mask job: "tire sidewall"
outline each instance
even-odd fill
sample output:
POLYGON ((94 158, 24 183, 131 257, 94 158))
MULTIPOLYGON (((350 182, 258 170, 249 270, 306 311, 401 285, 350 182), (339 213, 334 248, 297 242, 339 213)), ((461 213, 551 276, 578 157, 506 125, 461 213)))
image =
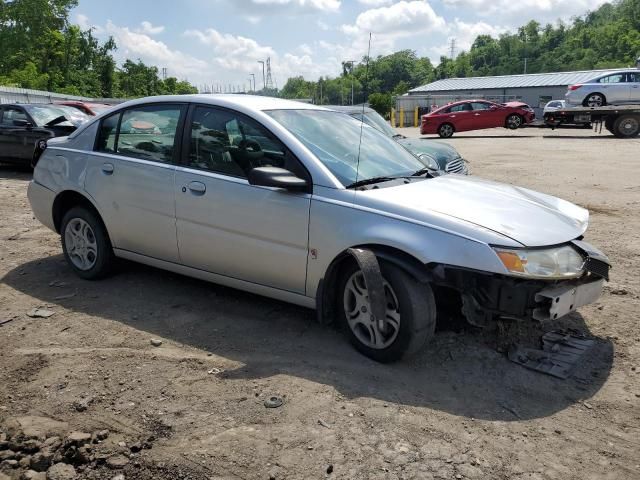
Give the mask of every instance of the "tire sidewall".
POLYGON ((61 242, 64 256, 69 265, 79 277, 89 280, 101 278, 108 274, 112 266, 113 250, 108 236, 105 227, 96 215, 85 207, 74 207, 65 213, 62 220, 60 229, 61 235, 61 242), (66 228, 69 222, 76 218, 86 221, 90 226, 93 231, 96 240, 97 248, 97 256, 96 261, 90 270, 81 270, 72 262, 66 244, 66 228))
POLYGON ((422 347, 427 339, 432 335, 435 329, 435 305, 432 292, 428 284, 420 284, 420 287, 425 287, 425 299, 431 301, 432 311, 426 312, 425 318, 416 318, 416 311, 408 290, 405 286, 405 282, 417 282, 397 267, 387 262, 381 261, 380 267, 383 277, 389 284, 393 290, 398 301, 401 314, 400 326, 399 331, 393 343, 384 349, 375 349, 362 344, 350 328, 344 311, 343 298, 345 287, 350 277, 360 269, 355 261, 344 268, 340 275, 336 297, 337 305, 337 311, 341 327, 345 332, 350 342, 360 353, 381 363, 387 363, 399 360, 404 356, 414 353, 422 347))

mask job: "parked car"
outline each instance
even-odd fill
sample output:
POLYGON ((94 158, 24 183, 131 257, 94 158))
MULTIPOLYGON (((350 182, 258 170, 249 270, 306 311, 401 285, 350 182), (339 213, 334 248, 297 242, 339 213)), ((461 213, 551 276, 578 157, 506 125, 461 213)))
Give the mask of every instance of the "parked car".
POLYGON ((437 134, 443 138, 449 138, 456 132, 501 127, 516 129, 535 120, 535 113, 530 106, 521 102, 510 102, 499 104, 484 100, 466 100, 452 103, 422 116, 420 130, 421 134, 437 134))
POLYGON ((27 193, 34 213, 43 224, 60 234, 63 253, 71 269, 84 280, 107 276, 116 256, 319 310, 319 319, 341 321, 350 340, 364 354, 379 361, 391 361, 419 349, 434 333, 440 288, 460 296, 466 318, 476 324, 495 318, 553 320, 599 298, 610 268, 606 256, 582 240, 588 225, 588 211, 561 199, 519 187, 462 175, 433 175, 414 155, 379 131, 338 112, 313 105, 274 98, 244 95, 194 95, 145 98, 124 103, 110 114, 90 121, 68 137, 52 139, 39 158, 27 193), (128 120, 152 121, 161 133, 128 133, 119 130, 128 120))
POLYGON ((5 104, 0 106, 0 162, 30 166, 33 158, 36 144, 39 140, 68 135, 78 128, 67 118, 72 116, 56 106, 48 104, 5 104))
POLYGON ((565 103, 567 103, 563 100, 553 100, 548 102, 545 106, 543 110, 543 115, 547 113, 556 111, 560 109, 565 108, 565 103))
POLYGON ((389 137, 395 140, 406 148, 419 158, 429 167, 442 173, 451 173, 468 174, 468 170, 467 163, 453 146, 445 143, 432 140, 428 141, 424 139, 410 139, 394 130, 391 126, 380 114, 370 107, 354 106, 326 106, 330 109, 345 113, 359 120, 364 120, 365 123, 377 129, 389 137))
POLYGON ((607 105, 634 104, 640 104, 640 70, 636 69, 622 70, 601 73, 585 82, 569 86, 565 98, 567 106, 601 107, 607 105))
POLYGON ((90 116, 95 116, 99 114, 112 108, 112 105, 99 103, 76 101, 62 101, 55 104, 69 106, 77 109, 90 116))

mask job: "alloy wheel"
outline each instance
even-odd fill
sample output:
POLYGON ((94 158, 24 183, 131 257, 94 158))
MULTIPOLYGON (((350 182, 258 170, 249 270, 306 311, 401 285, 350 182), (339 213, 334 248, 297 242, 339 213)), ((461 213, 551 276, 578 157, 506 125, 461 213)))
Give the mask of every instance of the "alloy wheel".
POLYGON ((603 97, 601 95, 597 94, 592 94, 594 95, 590 95, 587 99, 587 106, 592 107, 600 107, 603 105, 604 101, 603 97))
POLYGON ((374 318, 367 291, 363 273, 357 270, 351 276, 346 283, 343 295, 343 303, 345 315, 350 329, 358 340, 364 345, 373 349, 385 349, 395 341, 399 331, 401 318, 397 296, 388 282, 384 281, 384 286, 386 301, 386 317, 382 328, 374 318))
POLYGON ((67 223, 64 234, 67 253, 74 266, 83 271, 90 270, 96 263, 98 255, 98 247, 95 235, 89 223, 80 218, 73 218, 67 223))

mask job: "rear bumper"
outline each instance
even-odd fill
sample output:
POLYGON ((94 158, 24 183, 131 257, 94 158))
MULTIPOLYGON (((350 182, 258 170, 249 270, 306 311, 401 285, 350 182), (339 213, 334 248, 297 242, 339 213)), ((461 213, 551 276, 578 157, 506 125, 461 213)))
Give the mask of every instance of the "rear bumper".
POLYGON ((55 192, 52 191, 33 180, 29 183, 27 195, 33 212, 35 216, 42 224, 55 231, 55 227, 53 219, 53 205, 55 198, 55 192))

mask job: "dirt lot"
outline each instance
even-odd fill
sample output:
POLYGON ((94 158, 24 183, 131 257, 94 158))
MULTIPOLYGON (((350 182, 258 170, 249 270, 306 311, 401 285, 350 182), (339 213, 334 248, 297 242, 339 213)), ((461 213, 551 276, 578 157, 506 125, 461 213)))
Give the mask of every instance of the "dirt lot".
MULTIPOLYGON (((109 438, 93 446, 94 463, 78 469, 78 478, 110 479, 120 473, 129 478, 301 479, 306 478, 375 479, 640 479, 640 188, 640 140, 621 140, 580 130, 555 131, 528 129, 514 132, 500 129, 456 135, 450 142, 471 161, 472 174, 529 187, 565 198, 592 210, 587 240, 602 248, 614 262, 611 281, 600 301, 545 329, 572 326, 597 339, 597 345, 570 380, 560 380, 514 365, 496 347, 501 340, 475 330, 443 324, 434 341, 418 357, 393 365, 379 365, 355 353, 337 330, 316 325, 312 311, 134 264, 123 263, 115 276, 100 282, 84 282, 73 275, 63 260, 58 237, 33 219, 25 194, 30 174, 0 166, 0 322, 14 319, 0 327, 0 427, 12 416, 41 415, 68 422, 70 429, 89 433, 108 429, 109 438), (125 453, 130 461, 119 471, 95 464, 116 453, 125 453), (26 314, 36 306, 56 312, 49 318, 31 318, 26 314), (285 399, 282 407, 266 409, 263 402, 275 394, 285 399), (139 441, 147 448, 131 453, 139 441), (153 346, 150 339, 162 339, 162 346, 153 346)), ((510 328, 510 336, 532 344, 540 332, 510 328)), ((1 471, 15 479, 19 473, 6 465, 1 471)))

